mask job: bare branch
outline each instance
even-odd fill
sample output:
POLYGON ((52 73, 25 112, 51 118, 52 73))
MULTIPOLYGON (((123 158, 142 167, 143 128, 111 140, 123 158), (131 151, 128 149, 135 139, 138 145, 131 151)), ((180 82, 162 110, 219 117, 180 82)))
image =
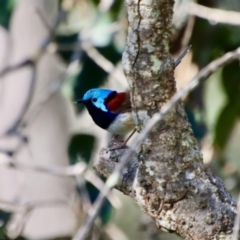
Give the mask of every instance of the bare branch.
POLYGON ((64 167, 56 166, 48 166, 33 164, 27 164, 23 162, 10 159, 9 157, 8 159, 0 162, 0 165, 4 165, 2 166, 13 168, 22 170, 27 171, 39 172, 48 174, 61 177, 72 177, 76 176, 83 175, 84 171, 85 171, 87 166, 86 165, 84 162, 80 162, 75 164, 71 166, 64 167))
MULTIPOLYGON (((70 166, 63 167, 57 166, 51 166, 32 164, 27 164, 20 161, 9 159, 6 160, 1 162, 0 163, 0 167, 2 164, 5 168, 6 167, 12 168, 25 171, 37 172, 60 177, 81 177, 88 181, 100 191, 104 186, 104 182, 91 170, 87 170, 87 165, 83 162, 82 161, 70 166)), ((113 207, 118 208, 122 205, 120 201, 114 194, 110 193, 106 196, 113 207)))
MULTIPOLYGON (((240 54, 240 47, 234 51, 226 54, 220 58, 212 62, 200 71, 180 92, 176 93, 164 104, 159 112, 154 114, 151 119, 147 122, 145 126, 141 132, 130 147, 129 151, 120 158, 120 156, 114 163, 112 160, 112 154, 107 155, 107 151, 101 154, 101 158, 99 163, 95 167, 99 173, 103 174, 106 177, 110 175, 110 179, 115 175, 119 180, 120 172, 115 172, 122 168, 122 163, 126 164, 133 156, 133 152, 139 145, 148 135, 150 132, 156 125, 159 121, 164 119, 169 112, 174 109, 179 100, 195 88, 199 83, 202 79, 207 77, 219 68, 239 58, 240 54)), ((171 227, 161 219, 161 224, 159 223, 159 214, 161 214, 164 203, 164 197, 160 205, 159 201, 155 195, 153 197, 149 192, 147 199, 143 200, 143 195, 147 193, 141 193, 137 191, 144 191, 145 188, 140 186, 143 183, 138 183, 137 179, 134 185, 131 178, 128 185, 125 180, 122 183, 122 191, 131 196, 131 192, 134 192, 133 197, 137 201, 139 205, 143 205, 142 208, 151 216, 155 218, 158 225, 165 224, 167 224, 167 228, 171 227), (157 201, 156 206, 156 213, 154 214, 151 209, 152 206, 145 206, 152 203, 151 201, 157 201), (130 190, 127 190, 129 186, 130 190)), ((205 178, 210 180, 206 180, 215 182, 211 187, 209 184, 209 192, 214 191, 215 186, 219 189, 221 188, 222 193, 225 197, 223 203, 221 198, 217 200, 220 208, 225 205, 224 201, 229 201, 228 212, 229 210, 229 218, 231 215, 231 220, 233 220, 235 203, 228 193, 224 189, 222 183, 214 176, 211 173, 205 172, 204 167, 200 162, 198 153, 194 153, 196 154, 196 165, 202 168, 204 177, 200 180, 203 184, 205 178)), ((94 215, 88 218, 87 225, 86 223, 85 228, 86 229, 82 228, 75 237, 74 240, 85 239, 87 233, 90 229, 88 224, 92 224, 93 218, 97 212, 97 208, 101 205, 94 204, 94 215)), ((188 191, 187 189, 184 193, 184 189, 183 187, 180 197, 176 201, 180 203, 180 200, 185 198, 188 191)), ((104 193, 108 191, 105 188, 98 200, 102 200, 104 193)), ((150 168, 145 170, 151 172, 151 177, 153 174, 153 168, 150 168)), ((140 178, 139 181, 143 181, 144 176, 141 175, 137 177, 140 178)), ((139 160, 143 166, 145 162, 143 158, 143 160, 139 160)), ((155 164, 153 162, 148 164, 148 166, 152 166, 155 164)), ((143 64, 146 64, 146 54, 145 56, 143 64)), ((177 112, 180 111, 180 106, 177 107, 177 112)), ((166 133, 165 129, 160 130, 161 132, 166 133)), ((135 59, 133 64, 135 67, 136 61, 135 59)), ((190 233, 184 232, 185 236, 190 233)), ((132 70, 131 68, 127 68, 128 71, 132 70)), ((165 171, 170 171, 167 167, 165 171)), ((135 171, 132 171, 133 175, 135 175, 135 171)), ((130 77, 135 76, 131 73, 130 77)), ((125 170, 125 172, 131 172, 131 171, 125 170)), ((159 181, 164 181, 163 179, 159 179, 159 181)), ((137 172, 136 176, 141 173, 137 172)), ((124 178, 124 174, 120 177, 124 178)), ((144 177, 148 178, 148 174, 144 177)), ((119 181, 115 180, 115 184, 119 181)), ((228 227, 231 226, 230 221, 228 227)), ((226 231, 226 235, 230 234, 226 231)), ((155 173, 160 175, 162 173, 155 173)), ((198 185, 194 185, 195 188, 198 185)), ((178 212, 180 209, 178 206, 178 212)), ((166 214, 165 210, 163 214, 166 214)), ((138 82, 140 82, 138 77, 138 82)), ((173 230, 175 227, 173 225, 173 230)), ((177 229, 180 231, 182 229, 177 229)), ((211 220, 207 220, 208 222, 211 220)), ((197 147, 194 148, 197 149, 197 147)), ((192 155, 192 149, 191 152, 192 155)), ((184 200, 187 201, 187 199, 184 200)), ((211 222, 212 225, 212 219, 211 222)), ((211 229, 208 230, 211 231, 211 229)))
MULTIPOLYGON (((51 42, 53 39, 56 30, 61 21, 66 17, 67 12, 63 11, 64 10, 59 10, 58 14, 52 29, 51 30, 49 34, 42 42, 42 44, 39 49, 31 58, 24 60, 21 62, 13 66, 10 66, 2 70, 0 74, 0 78, 11 72, 24 67, 28 66, 32 68, 32 72, 29 91, 28 90, 28 95, 24 104, 23 105, 18 117, 17 118, 11 127, 5 131, 5 134, 9 134, 13 133, 17 129, 29 107, 30 104, 33 96, 36 80, 36 65, 39 60, 41 57, 45 52, 48 46, 51 42)), ((39 11, 36 12, 39 13, 39 11)))
POLYGON ((56 199, 56 200, 38 201, 33 201, 22 203, 15 202, 11 202, 0 199, 0 209, 9 212, 28 211, 30 211, 34 209, 35 208, 47 207, 50 206, 63 205, 67 203, 66 200, 62 200, 56 199))
MULTIPOLYGON (((74 237, 73 240, 81 240, 85 239, 88 235, 93 225, 94 221, 98 215, 106 196, 114 186, 116 186, 119 180, 124 169, 131 159, 136 150, 137 146, 134 145, 135 141, 134 141, 133 145, 129 149, 126 154, 127 155, 124 155, 121 161, 117 166, 114 171, 108 178, 106 183, 104 187, 101 191, 91 210, 88 218, 84 225, 78 231, 74 237)), ((175 62, 175 66, 178 66, 181 61, 184 57, 189 51, 191 47, 190 45, 184 52, 183 52, 175 62)), ((120 150, 119 149, 117 155, 122 155, 122 151, 120 150)), ((113 145, 115 144, 119 145, 120 144, 113 141, 112 143, 113 145)), ((117 146, 113 146, 114 149, 117 146)), ((110 150, 113 147, 111 146, 110 150)), ((105 150, 108 151, 108 149, 105 150)))
POLYGON ((214 23, 222 23, 234 25, 240 25, 240 14, 239 12, 223 10, 211 8, 209 8, 193 2, 191 2, 189 8, 189 14, 192 15, 202 18, 214 23))
MULTIPOLYGON (((73 239, 74 240, 81 240, 86 239, 86 238, 91 230, 95 220, 98 215, 107 194, 109 194, 110 190, 117 184, 121 176, 121 174, 130 159, 132 151, 128 150, 129 155, 127 158, 123 158, 123 161, 121 161, 114 171, 108 178, 105 185, 104 186, 98 196, 98 197, 94 203, 93 207, 89 210, 89 215, 84 225, 78 230, 73 239)), ((119 150, 117 150, 121 152, 123 151, 119 150)))
POLYGON ((178 58, 175 62, 175 67, 176 67, 180 64, 182 60, 190 50, 192 46, 190 45, 189 47, 184 50, 184 51, 178 58))

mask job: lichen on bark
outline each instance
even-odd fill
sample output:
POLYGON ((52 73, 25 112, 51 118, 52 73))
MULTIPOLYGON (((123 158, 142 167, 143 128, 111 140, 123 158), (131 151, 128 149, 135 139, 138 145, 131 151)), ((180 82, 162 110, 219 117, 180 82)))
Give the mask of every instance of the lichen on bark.
MULTIPOLYGON (((132 159, 118 184, 118 189, 131 196, 144 211, 155 219, 157 226, 164 230, 174 232, 188 239, 225 239, 230 238, 236 213, 236 203, 224 187, 221 180, 212 174, 211 170, 204 166, 201 153, 181 103, 179 103, 171 109, 164 119, 155 126, 142 144, 139 152, 134 155, 132 159)), ((126 0, 129 24, 126 48, 123 54, 123 68, 130 87, 133 114, 136 126, 142 131, 148 121, 173 95, 176 91, 176 86, 174 78, 174 62, 169 52, 171 39, 172 20, 174 0, 126 0)), ((100 160, 94 167, 101 173, 105 169, 105 176, 111 173, 108 162, 110 160, 113 170, 121 159, 122 151, 119 156, 110 154, 107 160, 101 153, 100 160)))

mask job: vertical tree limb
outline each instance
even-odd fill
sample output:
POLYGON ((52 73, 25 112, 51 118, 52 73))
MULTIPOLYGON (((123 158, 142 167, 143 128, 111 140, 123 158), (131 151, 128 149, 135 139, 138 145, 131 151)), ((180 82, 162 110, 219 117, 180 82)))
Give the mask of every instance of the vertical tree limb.
MULTIPOLYGON (((142 144, 140 152, 135 154, 122 176, 117 187, 126 194, 130 195, 147 214, 154 218, 158 227, 164 230, 176 233, 188 239, 230 239, 236 213, 236 204, 224 187, 222 181, 203 165, 202 157, 181 103, 171 109, 164 119, 155 127, 142 144)), ((159 111, 173 95, 177 91, 173 75, 174 69, 174 63, 169 52, 169 46, 171 38, 172 11, 174 2, 170 0, 128 0, 126 3, 129 25, 126 47, 123 57, 123 67, 130 86, 134 119, 137 126, 142 130, 153 114, 159 111)), ((102 151, 99 162, 94 167, 107 177, 119 164, 121 157, 115 152, 108 154, 102 151)))

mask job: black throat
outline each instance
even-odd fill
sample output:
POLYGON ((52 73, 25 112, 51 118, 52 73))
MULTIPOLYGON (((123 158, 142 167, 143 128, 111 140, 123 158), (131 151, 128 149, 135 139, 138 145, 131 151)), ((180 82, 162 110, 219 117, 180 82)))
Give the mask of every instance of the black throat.
POLYGON ((110 125, 116 118, 118 115, 119 114, 115 114, 108 111, 109 112, 105 112, 95 106, 91 101, 92 100, 89 100, 84 103, 90 115, 95 123, 95 124, 104 129, 107 129, 110 125))

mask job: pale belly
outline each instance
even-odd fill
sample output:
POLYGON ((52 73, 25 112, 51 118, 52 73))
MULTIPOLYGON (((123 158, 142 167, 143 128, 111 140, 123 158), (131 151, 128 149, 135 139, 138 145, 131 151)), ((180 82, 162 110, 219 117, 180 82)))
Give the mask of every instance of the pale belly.
POLYGON ((124 135, 133 130, 135 126, 134 123, 131 112, 127 112, 127 113, 120 114, 108 128, 107 130, 112 133, 115 134, 124 135))

